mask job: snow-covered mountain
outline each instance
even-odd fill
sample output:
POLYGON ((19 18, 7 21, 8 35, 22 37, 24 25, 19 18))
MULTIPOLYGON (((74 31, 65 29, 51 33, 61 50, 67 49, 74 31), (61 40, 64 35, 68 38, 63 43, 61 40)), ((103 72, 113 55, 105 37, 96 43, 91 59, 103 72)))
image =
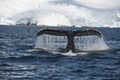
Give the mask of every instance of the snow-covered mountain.
POLYGON ((0 24, 5 25, 11 25, 22 24, 26 25, 30 24, 41 25, 55 26, 60 25, 72 26, 70 25, 83 26, 87 26, 104 27, 120 27, 120 1, 118 0, 83 0, 85 1, 81 0, 60 0, 0 0, 0 24))

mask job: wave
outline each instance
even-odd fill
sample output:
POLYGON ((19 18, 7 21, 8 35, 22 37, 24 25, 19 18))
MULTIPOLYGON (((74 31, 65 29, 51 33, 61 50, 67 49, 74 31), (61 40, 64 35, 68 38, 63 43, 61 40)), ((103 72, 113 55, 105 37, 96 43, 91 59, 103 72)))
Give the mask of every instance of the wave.
MULTIPOLYGON (((19 0, 21 1, 13 0, 12 1, 6 0, 1 0, 0 7, 1 8, 0 15, 0 24, 5 25, 17 25, 15 24, 22 25, 41 25, 56 26, 60 25, 65 26, 70 26, 74 25, 79 26, 87 26, 104 27, 119 27, 120 25, 120 19, 119 15, 120 13, 120 9, 115 9, 111 8, 109 11, 109 9, 105 10, 97 9, 97 6, 96 9, 93 9, 93 5, 92 8, 88 5, 86 8, 86 4, 82 4, 81 2, 82 5, 78 4, 76 4, 77 2, 77 0, 71 0, 71 2, 67 2, 63 1, 59 2, 59 0, 43 0, 45 1, 37 0, 19 0)), ((100 6, 99 4, 98 6, 100 6)), ((79 1, 78 2, 80 3, 79 1)))

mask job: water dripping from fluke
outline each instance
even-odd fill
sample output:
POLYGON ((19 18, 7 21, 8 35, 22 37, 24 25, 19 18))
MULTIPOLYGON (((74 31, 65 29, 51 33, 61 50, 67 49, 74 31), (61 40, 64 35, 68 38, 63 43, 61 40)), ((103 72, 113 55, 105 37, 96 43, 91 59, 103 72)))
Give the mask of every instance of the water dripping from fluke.
POLYGON ((67 53, 71 51, 73 53, 79 53, 85 51, 102 51, 107 50, 110 48, 105 44, 102 33, 99 31, 94 29, 90 30, 92 29, 81 30, 77 30, 71 29, 73 30, 66 30, 56 29, 46 28, 48 29, 44 29, 40 30, 37 34, 37 37, 35 47, 35 49, 38 49, 54 52, 67 53))

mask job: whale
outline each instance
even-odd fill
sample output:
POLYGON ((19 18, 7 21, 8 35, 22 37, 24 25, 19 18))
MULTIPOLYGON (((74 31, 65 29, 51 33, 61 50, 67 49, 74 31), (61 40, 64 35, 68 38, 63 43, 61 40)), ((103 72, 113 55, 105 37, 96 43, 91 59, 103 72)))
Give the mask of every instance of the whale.
POLYGON ((92 35, 96 36, 100 38, 102 37, 102 33, 99 31, 95 29, 91 29, 79 30, 71 30, 65 31, 67 30, 54 29, 49 28, 45 29, 41 29, 41 30, 37 32, 37 36, 40 36, 45 34, 49 35, 58 36, 66 36, 67 38, 67 44, 65 48, 66 49, 59 50, 59 52, 64 52, 65 53, 70 51, 70 50, 75 53, 80 52, 80 51, 75 48, 74 39, 75 36, 88 36, 92 35))

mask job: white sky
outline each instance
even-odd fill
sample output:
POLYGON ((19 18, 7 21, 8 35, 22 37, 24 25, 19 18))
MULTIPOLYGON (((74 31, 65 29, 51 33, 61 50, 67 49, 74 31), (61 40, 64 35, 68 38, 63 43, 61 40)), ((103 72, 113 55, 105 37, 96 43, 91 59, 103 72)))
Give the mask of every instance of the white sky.
POLYGON ((120 0, 73 0, 75 1, 79 4, 84 5, 88 7, 100 9, 111 9, 120 8, 120 0))

